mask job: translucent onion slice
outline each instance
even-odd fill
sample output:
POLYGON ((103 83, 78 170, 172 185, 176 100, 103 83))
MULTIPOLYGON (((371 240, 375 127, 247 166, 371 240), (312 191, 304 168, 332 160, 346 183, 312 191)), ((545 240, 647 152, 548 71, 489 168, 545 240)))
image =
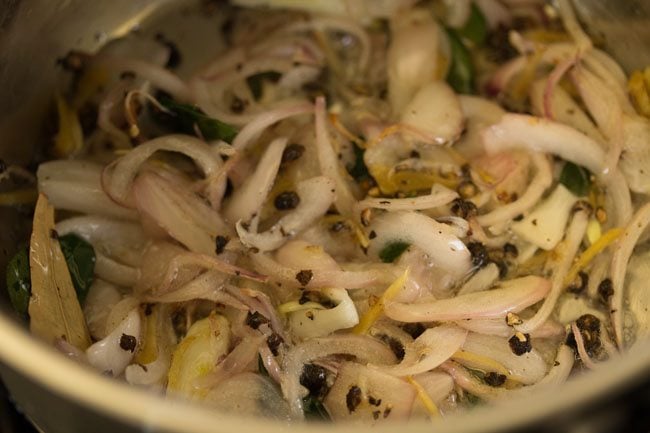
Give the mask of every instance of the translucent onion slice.
POLYGON ((224 214, 228 221, 233 223, 240 220, 249 221, 257 214, 265 201, 276 177, 287 141, 287 138, 278 138, 271 142, 257 165, 253 174, 247 178, 241 186, 235 190, 224 209, 224 214))
POLYGON ((467 331, 454 325, 441 325, 436 327, 427 329, 417 338, 412 343, 405 346, 405 355, 403 360, 399 364, 392 366, 382 367, 381 370, 392 375, 400 377, 419 374, 432 370, 450 358, 458 350, 463 346, 467 335, 467 331))
POLYGON ((323 337, 332 333, 338 330, 351 328, 359 322, 359 316, 352 300, 345 289, 325 289, 320 292, 337 305, 335 307, 327 309, 307 309, 290 313, 288 318, 292 334, 302 339, 317 337, 323 337))
POLYGON ((407 304, 401 303, 390 303, 385 306, 385 312, 387 316, 395 320, 406 322, 452 321, 476 318, 504 318, 508 312, 517 312, 543 299, 550 289, 550 282, 543 278, 535 276, 528 276, 520 278, 504 281, 496 288, 486 291, 476 292, 431 302, 407 304))
POLYGON ((304 364, 335 354, 355 356, 359 362, 378 364, 391 364, 395 362, 395 356, 388 346, 371 337, 344 334, 311 339, 293 346, 284 357, 282 364, 283 370, 288 373, 281 382, 282 391, 290 406, 292 415, 299 419, 303 418, 303 405, 302 398, 306 393, 306 389, 300 385, 300 377, 304 364))
POLYGON ((114 376, 119 376, 124 370, 133 358, 141 340, 141 318, 138 309, 133 309, 119 325, 109 334, 103 339, 95 343, 86 349, 86 355, 89 363, 101 372, 106 372, 114 376))
MULTIPOLYGON (((493 360, 504 366, 510 372, 511 378, 525 384, 532 384, 537 382, 545 376, 548 370, 548 366, 540 354, 534 348, 530 351, 520 356, 515 355, 512 351, 506 337, 501 337, 481 334, 470 332, 462 345, 462 349, 470 353, 479 355, 493 360)), ((458 361, 463 364, 462 360, 458 361)))
MULTIPOLYGON (((167 151, 180 153, 192 159, 197 165, 205 177, 209 178, 218 173, 222 163, 221 157, 204 142, 194 137, 182 135, 166 135, 141 144, 121 158, 106 167, 102 175, 102 184, 107 194, 118 203, 131 207, 136 207, 131 194, 131 186, 142 164, 158 151, 167 151)), ((222 187, 215 182, 211 185, 208 195, 211 199, 217 197, 220 201, 221 195, 216 193, 222 187)))
POLYGON ((383 209, 391 211, 408 210, 420 210, 431 209, 446 205, 452 202, 458 195, 456 192, 438 184, 433 184, 430 194, 411 198, 367 198, 361 201, 357 204, 357 208, 361 209, 372 208, 383 209))
POLYGON ((308 179, 299 183, 296 188, 296 192, 300 198, 300 203, 295 209, 283 217, 267 231, 260 233, 249 232, 241 220, 236 223, 237 232, 243 244, 250 247, 254 247, 263 252, 275 250, 281 246, 288 240, 295 236, 308 227, 319 217, 325 213, 334 200, 335 196, 335 184, 330 178, 320 176, 308 179))
POLYGON ((339 370, 337 379, 324 401, 325 406, 334 421, 355 421, 367 424, 374 424, 385 421, 407 420, 410 415, 416 394, 415 389, 407 382, 378 370, 372 369, 355 363, 345 362, 339 370))
POLYGON ((102 167, 92 162, 72 160, 50 161, 40 164, 37 171, 38 185, 39 190, 45 194, 55 208, 90 214, 103 215, 123 219, 137 219, 137 213, 121 206, 112 201, 103 190, 101 185, 102 167))
POLYGON ((428 144, 448 145, 456 141, 462 132, 464 123, 464 116, 458 98, 451 87, 443 81, 434 81, 420 88, 401 113, 401 122, 414 128, 427 137, 428 144))
POLYGON ((464 243, 455 235, 450 227, 420 213, 405 211, 383 213, 373 219, 370 228, 375 233, 376 237, 370 241, 368 252, 372 256, 377 257, 379 252, 390 242, 400 241, 416 246, 429 255, 433 264, 456 276, 461 276, 469 271, 471 267, 470 254, 464 243))

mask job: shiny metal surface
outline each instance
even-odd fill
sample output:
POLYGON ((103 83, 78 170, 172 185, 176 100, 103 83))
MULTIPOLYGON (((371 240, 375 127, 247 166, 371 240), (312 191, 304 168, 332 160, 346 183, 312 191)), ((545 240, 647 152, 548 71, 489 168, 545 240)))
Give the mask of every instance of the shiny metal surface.
MULTIPOLYGON (((200 38, 216 37, 218 28, 212 19, 182 13, 183 7, 206 2, 195 0, 0 0, 0 92, 0 158, 12 163, 29 164, 39 158, 41 148, 51 139, 40 126, 45 123, 55 85, 61 77, 55 61, 71 49, 94 50, 113 37, 122 35, 132 30, 172 32, 181 50, 206 49, 200 38)), ((220 415, 181 403, 177 404, 140 390, 135 390, 75 365, 34 340, 11 319, 4 290, 0 290, 0 375, 24 412, 47 433, 118 432, 164 431, 171 432, 279 432, 287 430, 284 425, 220 415)), ((620 396, 631 384, 646 381, 650 376, 650 347, 645 347, 634 357, 627 357, 617 364, 605 367, 600 373, 571 384, 556 398, 539 398, 530 402, 524 402, 511 411, 494 410, 473 414, 466 419, 455 419, 436 430, 449 433, 512 430, 541 432, 552 431, 607 431, 603 430, 584 430, 584 426, 599 427, 589 420, 575 419, 578 413, 585 414, 603 396, 620 400, 620 396)), ((7 229, 0 231, 0 269, 4 269, 6 261, 25 237, 28 215, 13 209, 0 208, 0 220, 7 229)), ((603 5, 639 4, 648 14, 649 0, 574 0, 580 8, 603 5)), ((615 48, 614 53, 622 60, 629 54, 631 68, 644 61, 638 54, 638 42, 629 41, 627 48, 615 48), (619 54, 618 49, 633 51, 619 54)), ((343 433, 346 429, 340 426, 292 426, 293 433, 326 431, 343 433)), ((430 425, 414 424, 402 429, 411 432, 431 431, 430 425)), ((637 13, 632 9, 632 21, 637 22, 637 13)), ((650 41, 639 35, 649 48, 650 41)), ((373 431, 393 431, 392 427, 373 431)), ((602 428, 612 424, 599 423, 602 428)))

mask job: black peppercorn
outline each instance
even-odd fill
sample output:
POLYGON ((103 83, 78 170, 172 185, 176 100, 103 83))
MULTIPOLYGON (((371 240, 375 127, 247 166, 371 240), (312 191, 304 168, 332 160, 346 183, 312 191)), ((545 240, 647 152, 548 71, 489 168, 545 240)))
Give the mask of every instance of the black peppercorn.
POLYGON ((294 209, 298 206, 300 202, 300 198, 296 192, 292 191, 285 191, 276 196, 274 203, 276 209, 281 210, 289 210, 294 209))
POLYGON ((508 341, 512 351, 515 355, 520 356, 531 351, 532 347, 529 334, 524 334, 517 331, 508 341))

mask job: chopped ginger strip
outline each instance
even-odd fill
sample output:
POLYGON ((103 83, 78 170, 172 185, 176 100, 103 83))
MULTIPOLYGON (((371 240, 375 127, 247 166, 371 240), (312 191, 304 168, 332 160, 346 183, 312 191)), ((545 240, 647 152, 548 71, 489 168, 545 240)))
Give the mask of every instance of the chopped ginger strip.
POLYGON ((429 414, 430 418, 434 419, 440 415, 440 412, 437 406, 430 397, 424 388, 411 376, 406 376, 406 380, 413 386, 416 391, 417 396, 420 401, 429 414))
POLYGON ((57 95, 57 108, 59 120, 58 132, 55 139, 54 152, 55 156, 60 157, 70 156, 83 148, 83 135, 80 122, 77 113, 67 102, 63 97, 57 95))
POLYGON ((591 261, 591 260, 617 239, 624 231, 620 228, 612 228, 606 232, 595 242, 590 246, 581 254, 576 262, 572 266, 564 280, 564 284, 567 285, 574 281, 580 271, 586 267, 591 261))
POLYGON ((493 372, 504 375, 510 379, 511 375, 510 371, 500 363, 490 358, 470 352, 459 350, 452 355, 452 359, 456 360, 467 367, 487 372, 493 372))
POLYGON ((366 334, 368 331, 381 315, 384 309, 385 304, 397 295, 406 283, 409 273, 409 269, 407 268, 402 275, 391 284, 377 301, 361 318, 359 322, 352 330, 353 333, 358 334, 366 334))
POLYGON ((644 71, 635 71, 630 77, 628 81, 628 90, 632 101, 639 114, 650 118, 650 67, 646 67, 644 71))
POLYGON ((329 117, 332 124, 337 131, 346 138, 361 148, 365 148, 365 142, 360 138, 347 129, 347 127, 340 122, 339 117, 336 113, 330 113, 329 117))

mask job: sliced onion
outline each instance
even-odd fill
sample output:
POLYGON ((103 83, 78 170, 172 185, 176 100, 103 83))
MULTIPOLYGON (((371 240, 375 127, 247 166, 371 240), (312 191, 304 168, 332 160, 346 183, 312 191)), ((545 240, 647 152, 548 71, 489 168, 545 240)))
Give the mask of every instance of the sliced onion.
POLYGON ((443 81, 434 81, 420 88, 401 113, 401 122, 416 129, 425 136, 429 144, 447 145, 456 141, 462 132, 464 123, 463 113, 458 98, 451 87, 443 81))
POLYGON ((452 233, 450 227, 424 215, 416 212, 399 211, 385 213, 373 219, 370 227, 375 233, 376 237, 370 241, 368 253, 375 257, 387 243, 398 241, 405 242, 416 246, 429 255, 434 265, 446 270, 453 275, 460 276, 468 272, 471 267, 470 254, 465 244, 452 233))
POLYGON ((196 382, 197 387, 202 388, 213 388, 223 381, 234 375, 241 373, 247 370, 252 363, 257 360, 259 348, 266 342, 266 337, 262 334, 258 332, 250 332, 227 355, 216 366, 213 371, 196 382))
POLYGON ((302 269, 283 266, 268 255, 259 253, 257 254, 251 254, 250 257, 257 271, 269 276, 272 281, 278 282, 291 288, 300 287, 304 287, 310 289, 319 289, 332 287, 353 289, 370 287, 377 284, 391 282, 394 278, 391 271, 383 267, 373 267, 369 269, 359 270, 316 270, 312 271, 312 277, 306 285, 301 284, 295 277, 302 269))
POLYGON ((288 242, 276 251, 276 259, 279 264, 290 268, 316 270, 339 270, 340 268, 335 259, 325 252, 321 246, 310 244, 301 240, 294 240, 288 242))
MULTIPOLYGON (((572 97, 569 93, 560 86, 556 86, 553 91, 550 110, 553 112, 553 118, 558 121, 568 125, 587 135, 598 143, 604 143, 605 140, 603 136, 598 130, 593 122, 578 103, 572 97)), ((543 116, 545 111, 545 94, 546 82, 543 78, 534 82, 530 90, 530 96, 533 113, 538 116, 543 116)))
POLYGON ((360 209, 372 208, 383 209, 391 211, 408 210, 420 210, 431 209, 446 205, 452 202, 458 195, 456 192, 438 184, 433 184, 430 194, 411 198, 398 198, 394 199, 384 198, 367 198, 359 202, 356 206, 360 209))
POLYGON ((225 289, 242 303, 247 306, 250 311, 257 312, 269 320, 273 331, 285 340, 288 339, 285 334, 283 323, 278 316, 278 314, 269 296, 260 291, 246 288, 240 288, 229 285, 225 289))
POLYGON ((542 305, 532 318, 519 325, 515 325, 516 329, 524 333, 529 333, 539 327, 548 319, 555 308, 558 298, 565 288, 565 279, 577 253, 585 235, 588 222, 588 213, 584 210, 579 210, 574 213, 573 219, 566 232, 561 250, 556 252, 558 258, 554 267, 551 288, 542 305))
POLYGON ((336 354, 351 355, 355 357, 361 362, 371 362, 375 364, 391 364, 395 362, 395 356, 387 346, 370 337, 349 334, 326 337, 314 338, 298 344, 292 347, 285 356, 282 365, 284 371, 288 373, 283 379, 281 386, 285 397, 289 403, 293 417, 303 419, 303 405, 302 398, 306 391, 300 384, 299 379, 304 365, 312 361, 336 354))
POLYGON ((100 340, 106 337, 106 322, 111 309, 121 300, 122 296, 115 286, 96 277, 91 285, 84 303, 83 308, 84 316, 91 336, 96 340, 100 340))
POLYGON ((480 292, 476 292, 431 302, 410 304, 398 303, 388 303, 385 307, 385 312, 387 316, 395 320, 410 322, 452 321, 476 318, 504 318, 508 312, 518 312, 544 298, 550 289, 550 282, 543 278, 535 276, 528 276, 520 278, 504 281, 495 289, 480 292))
POLYGON ((239 132, 231 144, 233 148, 240 151, 246 149, 250 143, 254 141, 263 131, 271 125, 285 119, 303 114, 307 114, 313 111, 313 105, 306 103, 295 104, 284 106, 259 114, 243 128, 239 132))
MULTIPOLYGON (((502 337, 510 337, 513 333, 513 328, 507 324, 505 320, 501 318, 495 319, 469 319, 456 322, 457 325, 472 332, 487 335, 492 335, 502 337)), ((564 335, 565 329, 563 325, 553 320, 549 319, 530 333, 532 338, 550 338, 564 335)))
POLYGON ((368 368, 362 365, 346 362, 340 367, 337 379, 324 400, 324 404, 334 421, 355 421, 370 424, 386 421, 407 420, 410 414, 416 395, 414 388, 406 382, 378 370, 368 368), (350 409, 347 397, 353 387, 357 387, 360 395, 359 404, 350 409))
POLYGON ((567 222, 574 206, 578 199, 573 193, 562 184, 558 184, 554 191, 528 215, 523 220, 512 223, 512 230, 522 239, 548 251, 556 247, 564 235, 567 222))
POLYGON ((535 177, 531 182, 526 191, 521 197, 513 202, 500 206, 487 214, 479 215, 476 219, 479 224, 483 226, 491 226, 506 221, 510 220, 525 212, 536 204, 553 181, 551 165, 545 155, 534 153, 532 158, 537 170, 535 177))
POLYGON ((492 126, 484 131, 483 138, 486 149, 490 154, 512 148, 528 148, 532 150, 552 153, 564 159, 585 167, 604 181, 614 201, 612 212, 618 224, 623 224, 627 222, 632 212, 631 198, 624 179, 618 170, 613 169, 608 173, 604 173, 605 168, 605 155, 598 143, 580 132, 568 126, 536 117, 518 114, 506 114, 500 123, 492 126))
POLYGON ((126 317, 112 332, 103 339, 90 346, 86 351, 86 355, 89 363, 94 367, 102 372, 107 372, 114 376, 119 376, 124 370, 133 358, 136 350, 141 338, 141 318, 138 309, 133 309, 126 317), (125 346, 125 341, 132 338, 135 342, 133 346, 125 346))
POLYGON ((465 120, 465 129, 462 135, 454 146, 456 150, 468 159, 472 159, 483 154, 484 150, 481 138, 481 132, 487 127, 499 122, 505 111, 497 104, 484 98, 468 95, 459 95, 458 98, 465 120))
POLYGON ((349 184, 347 180, 350 177, 344 172, 330 140, 326 122, 326 106, 324 97, 317 97, 315 105, 315 128, 316 144, 320 169, 323 176, 326 176, 334 181, 336 189, 335 205, 341 215, 351 216, 354 205, 356 201, 349 184))
POLYGON ((182 189, 154 173, 144 173, 137 178, 133 186, 133 196, 139 211, 152 220, 172 237, 193 251, 209 255, 215 254, 215 235, 220 234, 228 234, 230 230, 221 219, 220 215, 193 193, 182 189))
MULTIPOLYGON (((180 153, 192 158, 207 178, 217 174, 222 164, 221 158, 204 142, 194 137, 181 135, 166 135, 141 144, 127 154, 107 167, 102 174, 102 183, 107 194, 118 203, 131 207, 135 206, 130 195, 131 186, 142 164, 154 154, 159 151, 171 151, 180 153)), ((213 188, 218 187, 213 184, 213 188)))
POLYGON ((289 239, 295 236, 312 224, 316 219, 324 214, 332 203, 335 197, 335 183, 327 177, 315 177, 299 183, 296 188, 296 192, 300 198, 300 204, 292 211, 283 217, 269 229, 262 233, 252 233, 245 228, 241 221, 237 222, 236 229, 242 243, 250 247, 254 247, 261 251, 269 251, 277 249, 289 239))
POLYGON ((423 373, 434 369, 447 360, 458 350, 463 346, 467 335, 467 331, 454 325, 441 325, 436 327, 427 329, 409 345, 405 346, 405 355, 403 360, 398 364, 393 366, 381 367, 381 370, 392 375, 401 377, 423 373))
POLYGON ((495 263, 489 263, 488 265, 478 270, 458 291, 458 295, 464 295, 470 293, 478 292, 488 290, 499 278, 500 271, 498 267, 495 263))
POLYGON ((204 402, 213 408, 225 413, 232 414, 237 416, 286 421, 290 420, 289 408, 274 383, 261 375, 248 372, 243 372, 226 379, 206 395, 204 402))
POLYGON ((438 53, 441 36, 441 31, 429 11, 422 9, 415 9, 393 19, 391 23, 391 41, 387 52, 388 86, 389 99, 394 113, 402 113, 405 107, 412 98, 416 91, 431 80, 435 75, 438 65, 438 53), (426 44, 420 43, 424 40, 428 41, 426 44))
POLYGON ((269 144, 267 149, 258 164, 253 174, 247 178, 241 186, 234 191, 224 210, 224 214, 230 222, 235 222, 241 220, 248 221, 259 212, 271 189, 281 163, 282 155, 287 143, 287 138, 278 138, 269 144))
POLYGON ((294 312, 289 314, 289 323, 293 335, 299 338, 304 339, 316 337, 324 337, 338 330, 351 328, 359 323, 359 316, 352 300, 345 289, 324 289, 321 293, 337 305, 335 307, 326 309, 307 309, 294 312))
POLYGON ((39 191, 44 193, 55 208, 90 214, 95 214, 109 216, 121 219, 137 219, 137 213, 116 204, 103 191, 101 184, 102 167, 91 162, 72 160, 58 160, 50 161, 40 164, 37 171, 38 185, 39 191))
POLYGON ((514 354, 510 346, 506 337, 502 337, 473 333, 469 333, 462 346, 462 349, 470 353, 479 355, 493 360, 504 366, 510 373, 513 379, 528 385, 535 383, 542 379, 546 374, 548 370, 547 364, 537 350, 533 348, 530 352, 527 352, 520 356, 514 354))
POLYGON ((624 294, 624 285, 627 267, 634 248, 642 234, 650 223, 650 203, 640 208, 634 215, 624 232, 615 245, 611 265, 611 277, 613 289, 613 294, 610 299, 612 322, 617 344, 622 349, 625 344, 623 329, 623 324, 624 310, 623 306, 624 294))

